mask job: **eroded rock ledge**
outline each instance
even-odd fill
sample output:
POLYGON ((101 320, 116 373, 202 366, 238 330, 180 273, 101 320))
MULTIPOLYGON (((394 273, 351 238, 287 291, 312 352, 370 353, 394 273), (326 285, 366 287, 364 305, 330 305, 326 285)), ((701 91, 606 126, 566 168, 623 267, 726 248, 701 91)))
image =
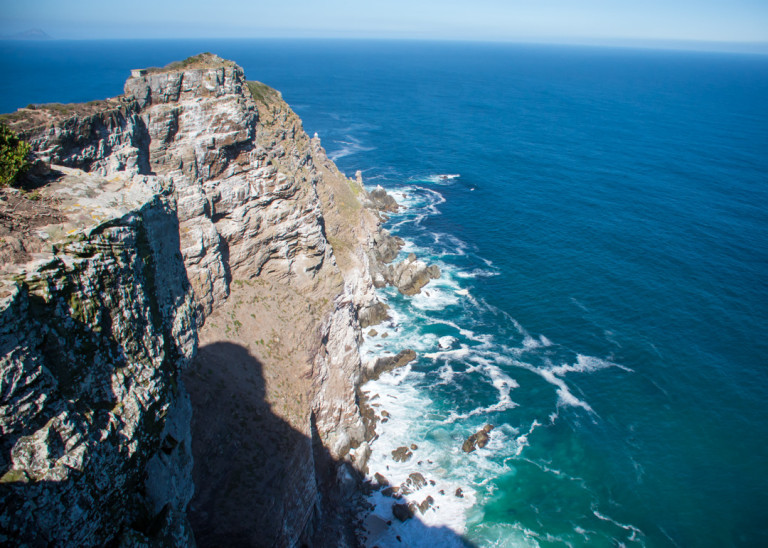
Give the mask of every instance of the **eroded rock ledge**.
POLYGON ((45 216, 30 220, 30 208, 16 207, 26 197, 4 191, 0 205, 2 276, 0 283, 0 500, 0 543, 85 545, 157 543, 170 546, 211 545, 354 545, 349 516, 344 513, 370 452, 358 389, 364 375, 360 356, 361 328, 386 319, 386 306, 375 298, 374 286, 389 282, 409 294, 440 273, 413 257, 392 266, 403 243, 381 229, 382 209, 393 210, 391 200, 342 175, 277 92, 258 82, 247 82, 241 68, 209 53, 160 69, 136 70, 125 85, 125 96, 82 105, 55 105, 24 109, 2 119, 31 143, 37 161, 46 165, 35 196, 45 216))

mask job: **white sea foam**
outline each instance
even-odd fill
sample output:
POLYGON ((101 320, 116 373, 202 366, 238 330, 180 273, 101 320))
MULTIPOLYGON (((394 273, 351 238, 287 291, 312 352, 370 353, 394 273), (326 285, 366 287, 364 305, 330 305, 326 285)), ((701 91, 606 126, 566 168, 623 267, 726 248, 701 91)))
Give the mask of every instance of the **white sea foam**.
POLYGON ((438 311, 445 309, 445 308, 459 303, 459 297, 453 289, 447 284, 438 285, 431 283, 422 289, 420 293, 414 296, 411 301, 413 306, 421 310, 438 311))
POLYGON ((474 355, 469 359, 476 364, 469 366, 464 374, 478 372, 485 376, 492 386, 497 390, 498 396, 498 400, 494 403, 488 406, 481 406, 465 413, 459 413, 453 410, 444 422, 446 424, 450 424, 460 420, 465 420, 471 417, 511 409, 519 405, 512 400, 510 395, 512 390, 519 387, 518 382, 507 375, 497 366, 490 363, 481 356, 474 355))
POLYGON ((458 341, 455 337, 451 336, 443 336, 439 338, 438 344, 441 349, 448 349, 452 347, 458 341))
POLYGON ((588 373, 612 367, 616 367, 626 371, 633 371, 625 366, 594 357, 578 354, 576 363, 572 364, 566 364, 550 368, 555 375, 562 376, 571 372, 584 373, 588 373))
POLYGON ((430 247, 431 251, 442 256, 465 256, 469 248, 467 243, 450 234, 435 232, 430 234, 433 241, 433 243, 430 247))
POLYGON ((565 406, 579 407, 590 413, 593 413, 592 408, 585 402, 575 397, 571 392, 564 380, 557 376, 555 374, 551 369, 537 368, 532 368, 536 372, 549 383, 557 387, 558 403, 558 407, 565 406))
POLYGON ((427 353, 423 357, 434 360, 445 360, 462 361, 467 359, 472 351, 467 344, 461 344, 460 348, 427 353))
POLYGON ((593 507, 592 511, 595 516, 601 520, 608 522, 616 526, 629 532, 630 534, 626 541, 635 542, 640 541, 640 537, 644 536, 644 533, 638 528, 630 524, 624 524, 617 521, 605 515, 600 513, 597 509, 593 507))
POLYGON ((418 226, 428 216, 441 214, 437 207, 446 201, 444 196, 436 190, 419 187, 402 187, 401 189, 389 192, 397 202, 406 208, 405 211, 393 215, 393 223, 390 229, 395 230, 405 224, 410 223, 418 226))
POLYGON ((490 277, 499 276, 501 272, 477 268, 470 271, 461 271, 456 274, 459 277, 465 279, 486 278, 490 277))
POLYGON ((335 162, 340 158, 361 152, 367 152, 375 149, 375 147, 364 146, 359 139, 354 138, 350 135, 346 135, 345 140, 337 140, 333 142, 341 145, 339 149, 328 154, 329 158, 335 162))
POLYGON ((417 519, 401 523, 392 520, 391 506, 396 501, 377 492, 372 495, 371 500, 375 505, 374 514, 386 521, 393 521, 393 526, 368 537, 368 545, 390 546, 398 543, 394 537, 399 535, 404 545, 421 546, 427 538, 432 542, 448 542, 465 531, 465 513, 476 501, 473 488, 451 472, 460 467, 456 452, 444 452, 444 436, 431 436, 429 425, 423 418, 429 411, 431 402, 410 384, 394 384, 392 375, 387 375, 376 381, 366 384, 364 390, 370 394, 378 394, 379 411, 386 409, 389 414, 388 422, 379 426, 379 437, 372 444, 373 451, 368 464, 371 477, 378 472, 386 477, 392 485, 399 485, 407 481, 410 473, 419 472, 426 478, 427 484, 414 492, 404 496, 404 501, 420 503, 430 495, 435 501, 433 506, 417 519), (394 462, 390 452, 401 446, 410 447, 412 443, 417 445, 412 458, 406 462, 394 462), (436 539, 431 535, 424 537, 424 525, 447 527, 450 533, 443 539, 436 539), (457 488, 462 488, 465 497, 460 498, 453 496, 457 488))
POLYGON ((519 457, 524 449, 529 445, 529 438, 536 428, 542 425, 536 420, 534 420, 531 425, 528 431, 524 434, 518 436, 515 440, 516 449, 514 453, 515 457, 519 457))

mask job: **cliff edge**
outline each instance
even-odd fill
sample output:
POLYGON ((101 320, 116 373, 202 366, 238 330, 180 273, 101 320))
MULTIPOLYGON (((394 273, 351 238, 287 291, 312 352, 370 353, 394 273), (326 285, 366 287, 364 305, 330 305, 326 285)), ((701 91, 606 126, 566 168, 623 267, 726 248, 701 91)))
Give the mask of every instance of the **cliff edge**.
POLYGON ((361 328, 386 318, 386 307, 376 299, 374 288, 412 271, 403 287, 416 292, 430 277, 414 257, 390 267, 401 244, 380 228, 383 218, 359 179, 347 179, 327 157, 318 139, 309 139, 298 118, 273 88, 246 80, 240 66, 208 53, 163 68, 134 70, 121 97, 79 105, 44 105, 5 115, 1 119, 33 146, 37 189, 32 195, 5 189, 0 197, 0 422, 0 541, 18 544, 89 545, 240 545, 354 544, 351 501, 369 452, 358 387, 362 381, 361 328))

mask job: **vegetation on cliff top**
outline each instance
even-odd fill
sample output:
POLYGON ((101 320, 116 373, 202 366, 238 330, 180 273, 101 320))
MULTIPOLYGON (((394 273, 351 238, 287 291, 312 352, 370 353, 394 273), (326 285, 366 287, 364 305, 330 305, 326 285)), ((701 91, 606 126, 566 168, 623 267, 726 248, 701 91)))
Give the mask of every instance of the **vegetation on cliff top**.
POLYGON ((4 124, 24 138, 28 137, 36 128, 49 127, 61 123, 65 120, 75 117, 83 118, 104 113, 105 115, 114 110, 135 108, 134 98, 117 97, 101 100, 96 100, 83 103, 61 103, 31 104, 12 113, 0 114, 0 124, 4 124))
POLYGON ((22 175, 29 167, 29 161, 28 157, 31 149, 30 144, 22 140, 12 131, 6 125, 0 124, 0 187, 4 187, 16 184, 20 175, 22 175))
POLYGON ((210 68, 227 67, 236 65, 233 61, 226 60, 210 52, 204 52, 180 61, 173 62, 163 67, 152 67, 145 69, 149 73, 154 73, 178 71, 195 69, 210 68))
POLYGON ((248 88, 253 98, 266 104, 280 98, 279 92, 267 85, 257 81, 246 81, 248 88))

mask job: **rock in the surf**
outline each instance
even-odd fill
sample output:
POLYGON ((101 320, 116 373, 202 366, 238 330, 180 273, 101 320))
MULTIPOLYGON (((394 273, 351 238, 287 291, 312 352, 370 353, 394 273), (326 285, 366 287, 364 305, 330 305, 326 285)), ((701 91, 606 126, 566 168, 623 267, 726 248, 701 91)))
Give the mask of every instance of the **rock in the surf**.
POLYGON ((407 446, 402 446, 392 451, 392 456, 395 461, 400 462, 405 462, 409 460, 413 455, 407 446))
POLYGON ((494 426, 490 424, 487 424, 477 432, 469 436, 464 442, 462 446, 462 450, 468 453, 472 452, 477 448, 482 448, 486 446, 490 440, 489 434, 493 430, 494 426))
POLYGON ((432 496, 427 496, 427 498, 418 505, 419 510, 421 514, 425 514, 428 509, 434 504, 434 500, 432 496))

